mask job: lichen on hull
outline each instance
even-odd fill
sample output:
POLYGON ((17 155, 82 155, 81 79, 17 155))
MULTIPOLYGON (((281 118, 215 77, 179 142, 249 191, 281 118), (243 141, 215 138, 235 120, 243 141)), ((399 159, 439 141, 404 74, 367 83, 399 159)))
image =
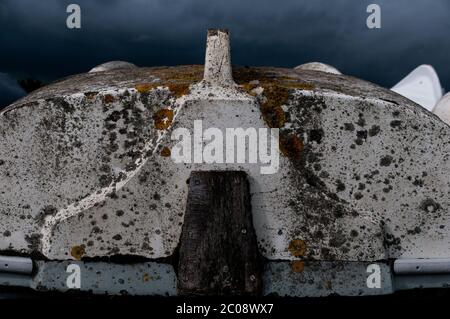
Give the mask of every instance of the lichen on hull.
POLYGON ((26 253, 39 252, 52 259, 62 259, 118 255, 136 255, 152 258, 170 257, 178 244, 187 194, 186 180, 192 170, 233 169, 245 170, 249 176, 254 220, 260 251, 269 259, 374 260, 404 256, 423 257, 449 257, 450 239, 444 228, 450 224, 448 213, 449 170, 449 129, 440 120, 413 103, 389 91, 351 77, 320 72, 269 68, 233 68, 233 77, 241 93, 231 96, 227 90, 218 94, 213 87, 192 85, 201 80, 203 72, 201 65, 165 68, 141 68, 77 75, 41 89, 12 105, 0 114, 0 209, 2 216, 0 220, 0 249, 26 253), (202 119, 205 127, 280 128, 280 171, 273 175, 261 175, 258 166, 251 164, 175 164, 169 156, 173 145, 169 135, 177 127, 191 128, 195 119, 202 119))

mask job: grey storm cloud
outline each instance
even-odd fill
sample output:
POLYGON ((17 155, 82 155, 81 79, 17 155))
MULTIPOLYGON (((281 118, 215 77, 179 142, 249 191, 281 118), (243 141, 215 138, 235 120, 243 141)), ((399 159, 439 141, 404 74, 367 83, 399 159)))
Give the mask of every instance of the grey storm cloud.
POLYGON ((203 60, 206 29, 214 27, 229 28, 232 34, 233 63, 244 65, 265 65, 292 67, 305 62, 320 61, 333 65, 344 73, 356 76, 388 87, 393 85, 419 64, 431 64, 436 68, 444 86, 450 89, 450 66, 448 59, 450 48, 450 39, 448 35, 450 28, 450 1, 446 0, 327 0, 287 0, 283 1, 265 0, 252 1, 242 0, 213 1, 209 0, 69 0, 0 0, 0 72, 5 72, 17 78, 34 77, 46 82, 71 74, 85 72, 96 65, 111 60, 124 60, 143 66, 187 64, 200 64, 203 60), (66 6, 71 3, 78 3, 81 8, 82 29, 77 30, 66 29, 66 6), (370 30, 366 27, 366 6, 374 2, 381 6, 382 29, 370 30))

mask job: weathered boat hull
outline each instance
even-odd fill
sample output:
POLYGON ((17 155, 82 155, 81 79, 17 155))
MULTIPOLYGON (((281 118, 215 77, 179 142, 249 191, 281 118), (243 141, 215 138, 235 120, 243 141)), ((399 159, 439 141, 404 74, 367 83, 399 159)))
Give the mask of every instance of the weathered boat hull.
MULTIPOLYGON (((0 113, 0 236, 0 250, 60 261, 74 259, 130 255, 159 260, 173 255, 179 245, 188 193, 188 180, 192 171, 213 170, 237 170, 246 172, 250 185, 252 215, 260 253, 268 260, 284 261, 286 265, 298 261, 367 263, 400 258, 450 258, 450 201, 448 196, 450 189, 450 130, 446 124, 414 103, 388 90, 349 76, 316 71, 273 68, 234 67, 231 80, 208 71, 212 64, 206 66, 189 66, 154 68, 130 68, 76 75, 45 87, 18 101, 0 113), (170 155, 178 145, 171 135, 177 128, 194 132, 196 120, 202 120, 202 130, 232 128, 279 129, 279 168, 275 174, 262 174, 261 163, 176 163, 170 155)), ((273 273, 279 266, 270 266, 267 274, 273 273)), ((275 285, 274 291, 287 292, 275 285)), ((295 274, 298 264, 291 269, 295 274)))

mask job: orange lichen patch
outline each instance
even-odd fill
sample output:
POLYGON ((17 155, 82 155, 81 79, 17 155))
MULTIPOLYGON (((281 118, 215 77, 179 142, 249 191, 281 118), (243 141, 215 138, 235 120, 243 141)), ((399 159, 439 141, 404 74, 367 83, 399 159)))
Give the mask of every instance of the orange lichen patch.
POLYGON ((115 101, 113 100, 115 100, 113 96, 109 94, 108 94, 104 96, 104 102, 107 103, 111 103, 115 101))
POLYGON ((143 279, 144 282, 147 282, 151 280, 151 278, 149 274, 144 274, 143 279))
POLYGON ((85 92, 84 94, 87 99, 92 99, 99 93, 97 92, 85 92))
POLYGON ((262 103, 261 108, 261 112, 265 121, 269 127, 274 128, 280 128, 284 126, 286 121, 286 117, 284 112, 281 106, 287 103, 289 95, 289 90, 283 87, 276 85, 263 85, 264 90, 263 93, 266 99, 266 101, 262 103))
POLYGON ((189 86, 191 85, 184 83, 169 83, 167 85, 169 89, 174 96, 178 98, 185 95, 189 93, 189 86))
POLYGON ((153 115, 153 118, 156 129, 160 130, 164 130, 168 128, 169 128, 172 123, 174 114, 173 110, 169 109, 162 109, 158 111, 153 115))
POLYGON ((244 68, 240 67, 242 68, 233 68, 232 73, 233 71, 233 78, 236 83, 241 85, 252 81, 257 80, 261 82, 273 82, 274 77, 273 74, 269 74, 257 68, 248 68, 244 67, 244 68))
POLYGON ((171 93, 177 98, 185 95, 189 93, 189 88, 191 84, 201 81, 203 77, 204 67, 203 65, 191 65, 187 66, 171 67, 155 68, 151 74, 161 80, 160 86, 168 87, 171 93))
POLYGON ((85 255, 85 251, 84 246, 73 246, 71 249, 71 256, 77 260, 79 260, 85 255))
POLYGON ((303 272, 304 268, 305 265, 303 261, 299 261, 298 260, 291 262, 291 267, 292 271, 296 273, 300 273, 303 272))
POLYGON ((146 93, 156 88, 162 84, 154 83, 142 83, 144 84, 139 84, 135 86, 135 88, 138 92, 142 94, 142 93, 146 93))
POLYGON ((306 251, 306 244, 303 240, 299 239, 295 239, 290 242, 288 249, 292 255, 296 257, 300 257, 304 255, 306 251))
POLYGON ((304 144, 298 136, 291 134, 292 135, 283 136, 283 134, 280 138, 279 143, 280 150, 284 156, 285 156, 292 159, 299 159, 304 148, 304 144))
POLYGON ((153 75, 164 81, 173 81, 179 83, 183 82, 189 84, 195 82, 201 81, 203 77, 204 67, 203 65, 187 65, 189 66, 169 67, 155 68, 153 71, 153 75))
POLYGON ((255 96, 255 93, 252 91, 259 86, 258 85, 253 83, 245 83, 241 84, 242 91, 243 90, 247 93, 253 96, 255 96))
POLYGON ((289 89, 284 86, 279 80, 278 82, 276 75, 267 73, 255 68, 247 69, 249 68, 239 68, 233 71, 233 76, 236 82, 240 85, 243 90, 252 95, 253 95, 252 90, 260 85, 263 89, 263 96, 265 97, 265 101, 261 105, 261 112, 265 121, 270 128, 279 128, 283 127, 286 121, 286 116, 281 106, 287 103, 289 96, 289 89), (259 84, 253 84, 255 80, 259 84))
POLYGON ((264 70, 256 68, 237 68, 233 70, 233 76, 235 80, 241 87, 244 91, 251 95, 256 95, 252 91, 259 86, 264 89, 262 94, 265 98, 265 101, 261 103, 261 111, 264 119, 268 126, 274 128, 279 128, 283 127, 286 121, 286 117, 281 105, 288 104, 289 96, 293 89, 312 90, 316 87, 313 84, 300 81, 298 75, 285 75, 274 69, 272 70, 264 70), (256 82, 257 84, 252 84, 256 82))
POLYGON ((294 82, 291 83, 286 83, 286 87, 287 85, 289 88, 305 90, 314 90, 316 86, 310 83, 294 82))
POLYGON ((163 147, 163 148, 160 153, 161 156, 166 157, 170 157, 171 155, 171 150, 167 147, 163 147))

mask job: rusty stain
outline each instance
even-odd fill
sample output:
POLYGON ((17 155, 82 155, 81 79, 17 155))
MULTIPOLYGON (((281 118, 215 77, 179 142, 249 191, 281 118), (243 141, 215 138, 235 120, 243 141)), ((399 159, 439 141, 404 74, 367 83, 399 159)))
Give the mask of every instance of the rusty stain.
POLYGON ((187 65, 189 66, 171 67, 166 67, 156 68, 152 70, 152 74, 160 79, 164 81, 174 81, 187 83, 191 83, 201 81, 203 77, 204 69, 204 65, 187 65))
POLYGON ((256 95, 255 92, 253 92, 254 89, 258 87, 258 85, 253 83, 243 83, 242 85, 241 83, 241 88, 246 92, 251 95, 254 96, 256 95))
POLYGON ((151 279, 150 275, 146 273, 145 275, 144 273, 143 280, 145 282, 147 282, 151 280, 151 279))
POLYGON ((77 260, 80 260, 85 254, 85 250, 83 246, 73 246, 71 249, 71 256, 77 260))
POLYGON ((305 265, 303 261, 296 260, 291 263, 291 268, 294 273, 299 273, 303 272, 304 268, 305 265))
POLYGON ((169 89, 174 96, 178 98, 185 95, 189 93, 189 89, 190 85, 189 84, 181 83, 169 83, 167 85, 169 89))
POLYGON ((294 159, 299 159, 304 148, 304 144, 298 136, 291 134, 292 135, 281 136, 279 142, 280 146, 280 150, 282 154, 289 158, 294 159))
POLYGON ((104 102, 106 103, 110 103, 114 102, 114 97, 110 94, 108 94, 104 96, 104 102))
POLYGON ((90 100, 94 98, 98 93, 99 92, 85 92, 84 94, 86 98, 90 100))
POLYGON ((325 282, 325 288, 329 290, 333 289, 332 288, 332 284, 330 280, 329 280, 325 282))
POLYGON ((308 90, 313 90, 315 89, 315 85, 311 83, 301 82, 294 82, 288 81, 290 82, 283 82, 283 84, 282 85, 287 88, 293 89, 308 90))
POLYGON ((168 128, 169 128, 172 123, 174 114, 173 110, 169 109, 162 109, 158 111, 153 115, 153 118, 156 129, 160 130, 164 130, 168 128))
POLYGON ((192 83, 201 81, 203 77, 204 67, 203 65, 189 65, 191 66, 171 67, 167 67, 155 68, 152 73, 155 77, 159 78, 162 82, 158 84, 144 84, 136 86, 136 88, 140 93, 146 92, 158 86, 168 87, 171 93, 177 98, 185 95, 189 93, 189 88, 192 83))
POLYGON ((269 127, 276 128, 282 128, 285 124, 286 120, 286 116, 284 110, 282 109, 282 105, 286 105, 288 102, 290 93, 292 88, 311 89, 313 88, 313 86, 305 83, 289 83, 289 85, 285 84, 280 85, 272 83, 264 83, 261 85, 263 89, 263 94, 266 99, 261 105, 261 112, 265 121, 269 127))
POLYGON ((261 105, 261 112, 265 121, 269 127, 274 128, 281 128, 285 125, 286 117, 284 112, 281 106, 287 103, 289 95, 289 89, 276 85, 261 85, 264 89, 263 93, 266 99, 261 105))
POLYGON ((301 81, 300 82, 298 76, 281 76, 274 72, 257 69, 239 68, 233 71, 233 76, 235 80, 241 87, 245 91, 249 94, 255 96, 254 89, 259 86, 263 88, 263 95, 266 99, 260 102, 262 115, 267 125, 272 128, 282 128, 286 122, 286 115, 281 106, 287 104, 292 89, 311 90, 315 88, 314 84, 301 81))
POLYGON ((156 88, 162 84, 144 83, 143 84, 139 84, 135 86, 135 88, 138 92, 142 94, 142 93, 146 93, 156 88))
POLYGON ((273 82, 275 77, 275 74, 270 74, 269 72, 265 72, 259 69, 255 68, 247 68, 243 67, 245 68, 233 68, 232 73, 233 71, 233 78, 237 84, 241 84, 240 85, 256 80, 263 82, 273 82))
POLYGON ((163 147, 163 148, 160 153, 161 156, 166 157, 170 157, 171 155, 171 150, 167 147, 163 147))
POLYGON ((146 84, 140 84, 135 87, 138 92, 142 94, 142 93, 146 93, 158 87, 159 86, 164 87, 168 87, 168 88, 173 95, 177 98, 178 98, 185 95, 189 93, 189 91, 190 83, 158 83, 156 84, 148 83, 146 84))
POLYGON ((286 75, 285 72, 281 73, 280 74, 280 70, 274 69, 269 69, 265 68, 265 70, 257 68, 233 68, 233 77, 236 83, 242 86, 243 89, 247 89, 251 90, 258 86, 258 84, 253 84, 252 81, 257 81, 261 83, 261 86, 268 85, 275 85, 287 88, 295 89, 310 90, 315 89, 315 85, 312 83, 302 81, 297 74, 292 74, 286 75))
POLYGON ((296 257, 300 257, 304 255, 306 251, 306 244, 303 240, 299 239, 293 239, 289 244, 288 250, 289 250, 292 255, 296 257))

